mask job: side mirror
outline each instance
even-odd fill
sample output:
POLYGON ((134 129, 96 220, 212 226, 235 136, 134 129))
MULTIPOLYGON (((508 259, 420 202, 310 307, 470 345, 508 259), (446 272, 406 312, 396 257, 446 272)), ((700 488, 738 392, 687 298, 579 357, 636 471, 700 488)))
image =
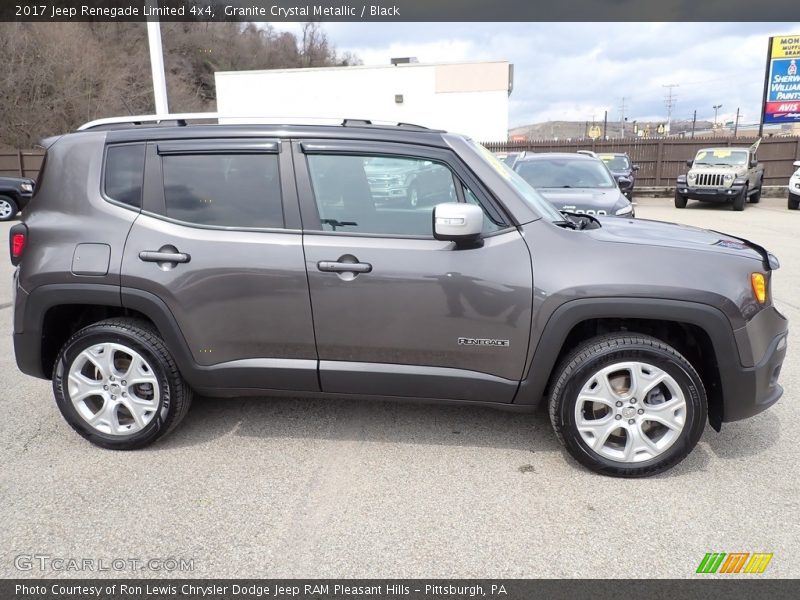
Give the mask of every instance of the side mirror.
POLYGON ((686 161, 686 165, 689 167, 692 167, 693 163, 693 159, 690 159, 686 161))
POLYGON ((640 170, 640 166, 638 165, 633 165, 632 168, 633 171, 637 171, 640 170))
POLYGON ((479 238, 483 228, 483 212, 481 208, 473 204, 459 203, 443 203, 435 206, 433 212, 433 234, 435 239, 460 243, 476 242, 479 238))

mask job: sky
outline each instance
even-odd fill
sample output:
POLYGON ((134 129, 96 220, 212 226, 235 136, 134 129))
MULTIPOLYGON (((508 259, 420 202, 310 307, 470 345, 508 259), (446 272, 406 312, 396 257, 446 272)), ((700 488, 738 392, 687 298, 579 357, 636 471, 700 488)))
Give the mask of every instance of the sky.
MULTIPOLYGON (((781 23, 325 23, 324 28, 339 52, 349 51, 358 55, 365 65, 388 64, 391 57, 415 56, 421 63, 504 59, 514 64, 514 86, 509 105, 509 127, 551 120, 602 120, 605 109, 609 111, 609 120, 619 120, 623 96, 628 119, 666 121, 665 84, 679 84, 672 90, 677 99, 672 120, 691 119, 695 109, 699 120, 714 120, 714 105, 720 104, 719 121, 733 120, 738 106, 741 111, 740 123, 758 123, 763 86, 768 36, 800 33, 800 22, 781 23)), ((299 30, 300 24, 273 23, 277 29, 299 30)))

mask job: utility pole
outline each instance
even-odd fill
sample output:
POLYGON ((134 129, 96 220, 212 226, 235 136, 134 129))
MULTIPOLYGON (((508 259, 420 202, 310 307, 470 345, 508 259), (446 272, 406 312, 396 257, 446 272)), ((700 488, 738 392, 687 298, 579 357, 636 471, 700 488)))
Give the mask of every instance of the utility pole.
POLYGON ((620 111, 620 137, 623 138, 625 137, 625 108, 626 108, 624 95, 621 100, 620 111))
POLYGON ((673 94, 673 89, 680 86, 678 84, 673 83, 671 84, 666 84, 662 86, 668 90, 665 96, 665 104, 667 111, 667 122, 665 130, 666 135, 669 135, 671 127, 671 119, 673 110, 677 102, 677 96, 673 94))
POLYGON ((607 130, 608 114, 608 110, 605 110, 604 114, 603 135, 603 139, 605 140, 609 139, 607 137, 607 130))
POLYGON ((713 105, 714 113, 714 129, 718 128, 717 127, 717 120, 718 110, 724 105, 719 104, 717 105, 713 105))
MULTIPOLYGON (((167 115, 169 113, 162 45, 160 26, 159 19, 147 20, 147 27, 153 86, 153 90, 155 103, 155 111, 157 115, 167 115)), ((154 8, 158 8, 158 0, 149 0, 149 5, 154 8)))
POLYGON ((737 107, 735 122, 734 133, 734 138, 738 137, 738 127, 740 115, 740 109, 741 108, 737 107))
POLYGON ((692 125, 691 134, 691 139, 694 139, 695 130, 696 124, 696 120, 697 112, 695 108, 693 115, 692 125))

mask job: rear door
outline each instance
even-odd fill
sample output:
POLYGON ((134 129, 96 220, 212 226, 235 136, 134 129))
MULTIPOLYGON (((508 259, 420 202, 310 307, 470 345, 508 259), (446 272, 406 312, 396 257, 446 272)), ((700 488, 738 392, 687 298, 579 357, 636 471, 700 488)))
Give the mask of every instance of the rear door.
POLYGON ((128 237, 122 265, 122 287, 145 291, 166 303, 178 325, 198 368, 208 375, 205 379, 211 387, 318 390, 315 346, 296 194, 288 145, 273 139, 225 140, 165 140, 147 144, 144 206, 128 237))
POLYGON ((451 152, 440 149, 389 143, 310 140, 296 144, 294 155, 304 227, 304 243, 319 358, 321 388, 327 392, 502 402, 511 402, 523 371, 528 345, 531 319, 532 279, 530 253, 518 230, 511 226, 487 193, 451 152), (481 246, 460 249, 453 243, 433 239, 431 204, 383 202, 387 178, 400 197, 415 189, 417 199, 433 197, 478 203, 484 210, 485 235, 481 246))

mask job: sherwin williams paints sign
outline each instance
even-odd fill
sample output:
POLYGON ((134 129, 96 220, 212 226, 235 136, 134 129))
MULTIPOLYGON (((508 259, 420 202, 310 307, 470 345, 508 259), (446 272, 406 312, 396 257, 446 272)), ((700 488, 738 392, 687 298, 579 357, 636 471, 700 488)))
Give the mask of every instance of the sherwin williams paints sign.
POLYGON ((765 88, 764 117, 763 122, 780 124, 785 123, 800 123, 800 34, 796 35, 770 37, 769 47, 768 76, 765 88))

